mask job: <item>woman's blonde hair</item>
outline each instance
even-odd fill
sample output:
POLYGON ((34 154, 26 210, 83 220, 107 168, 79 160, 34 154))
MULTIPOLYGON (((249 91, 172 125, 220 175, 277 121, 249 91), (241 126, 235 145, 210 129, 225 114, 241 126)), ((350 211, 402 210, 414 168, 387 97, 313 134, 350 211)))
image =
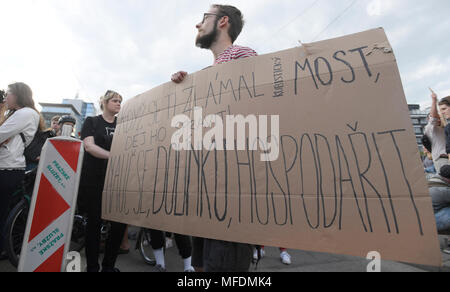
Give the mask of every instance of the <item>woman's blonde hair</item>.
MULTIPOLYGON (((28 107, 36 111, 40 116, 39 128, 41 131, 45 130, 45 122, 37 109, 36 110, 35 104, 33 99, 33 95, 32 91, 30 87, 24 83, 18 82, 19 83, 9 84, 8 89, 16 98, 16 103, 19 108, 24 108, 28 107)), ((3 120, 0 125, 5 122, 14 114, 16 110, 9 110, 3 120)))
POLYGON ((112 99, 117 97, 123 100, 123 97, 118 93, 114 91, 110 90, 108 90, 105 94, 105 95, 100 98, 100 102, 99 102, 101 110, 104 111, 106 104, 112 99))
POLYGON ((3 102, 1 105, 0 103, 0 125, 2 125, 5 119, 6 110, 6 106, 3 102))

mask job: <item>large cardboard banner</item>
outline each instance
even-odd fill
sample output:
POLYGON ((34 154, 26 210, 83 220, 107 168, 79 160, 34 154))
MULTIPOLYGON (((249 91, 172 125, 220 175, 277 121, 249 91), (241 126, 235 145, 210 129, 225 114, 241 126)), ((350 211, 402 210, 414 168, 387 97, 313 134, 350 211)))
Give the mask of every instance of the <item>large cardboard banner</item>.
POLYGON ((103 196, 103 217, 110 220, 177 233, 223 240, 366 257, 369 252, 376 251, 385 259, 431 265, 442 265, 434 216, 403 89, 394 55, 383 29, 369 31, 262 56, 239 60, 209 68, 191 75, 179 85, 169 82, 134 98, 124 105, 118 121, 103 196))

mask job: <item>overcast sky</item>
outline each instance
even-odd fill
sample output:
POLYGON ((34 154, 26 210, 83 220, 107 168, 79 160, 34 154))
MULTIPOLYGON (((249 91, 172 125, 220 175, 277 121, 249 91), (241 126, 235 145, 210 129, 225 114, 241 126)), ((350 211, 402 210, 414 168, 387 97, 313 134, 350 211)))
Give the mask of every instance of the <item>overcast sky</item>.
POLYGON ((196 48, 194 44, 197 31, 195 27, 212 3, 235 5, 242 10, 247 23, 236 44, 252 47, 261 54, 273 52, 298 46, 298 39, 305 43, 337 37, 379 27, 384 28, 394 49, 401 74, 408 103, 426 104, 430 100, 428 87, 432 87, 441 97, 450 95, 450 0, 243 0, 237 1, 167 0, 0 0, 0 16, 1 43, 0 56, 0 89, 13 82, 22 81, 30 85, 38 102, 61 102, 63 98, 73 98, 78 93, 83 100, 96 102, 107 89, 117 90, 127 99, 168 81, 171 75, 180 70, 194 72, 212 64, 212 55, 209 51, 196 48))

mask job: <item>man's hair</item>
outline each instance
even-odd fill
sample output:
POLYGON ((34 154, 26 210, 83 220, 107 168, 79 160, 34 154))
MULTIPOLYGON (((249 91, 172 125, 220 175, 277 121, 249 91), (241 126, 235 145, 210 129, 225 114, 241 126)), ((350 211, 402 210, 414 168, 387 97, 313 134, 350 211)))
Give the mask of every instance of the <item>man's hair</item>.
POLYGON ((243 28, 245 22, 243 18, 243 16, 240 10, 233 6, 227 5, 221 5, 215 4, 211 6, 218 9, 218 19, 219 19, 224 16, 228 16, 229 20, 230 26, 228 33, 231 39, 232 43, 234 43, 240 34, 243 28))
POLYGON ((450 179, 450 165, 446 165, 442 167, 441 166, 440 172, 440 176, 444 177, 445 178, 450 179))
POLYGON ((439 105, 440 106, 444 105, 449 106, 450 106, 450 96, 448 96, 440 100, 439 105))

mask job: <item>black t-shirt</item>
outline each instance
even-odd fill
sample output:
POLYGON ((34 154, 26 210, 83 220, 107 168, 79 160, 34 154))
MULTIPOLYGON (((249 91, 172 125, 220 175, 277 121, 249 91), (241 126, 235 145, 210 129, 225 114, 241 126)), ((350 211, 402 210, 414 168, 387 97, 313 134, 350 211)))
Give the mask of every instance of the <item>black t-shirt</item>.
MULTIPOLYGON (((83 140, 88 137, 93 137, 96 145, 108 151, 110 151, 112 144, 113 137, 116 127, 117 117, 113 123, 107 123, 101 115, 96 117, 88 117, 83 126, 81 134, 81 139, 83 140)), ((81 185, 86 186, 103 186, 106 173, 108 160, 99 159, 86 152, 85 152, 82 172, 81 185)))

